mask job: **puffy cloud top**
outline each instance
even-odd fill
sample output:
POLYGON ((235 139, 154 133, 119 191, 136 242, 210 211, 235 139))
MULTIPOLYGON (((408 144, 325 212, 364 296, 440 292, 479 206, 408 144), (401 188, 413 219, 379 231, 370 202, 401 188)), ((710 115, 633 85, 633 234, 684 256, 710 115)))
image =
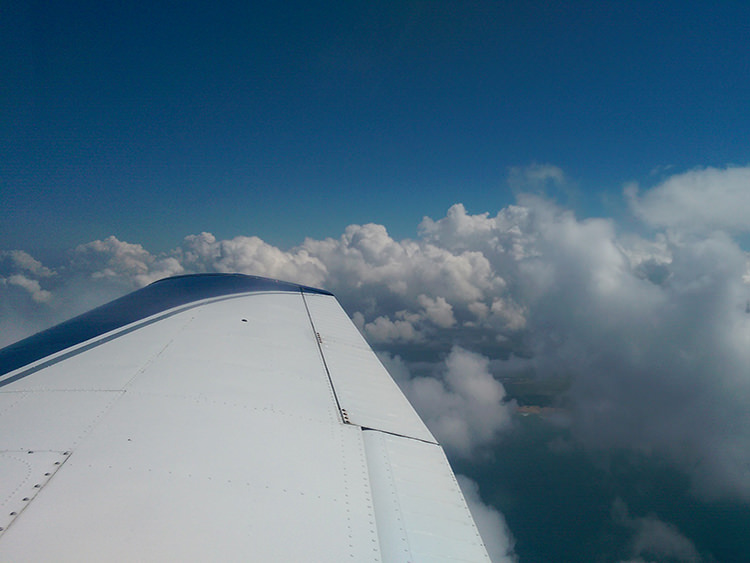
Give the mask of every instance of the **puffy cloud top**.
POLYGON ((630 186, 625 190, 633 211, 645 221, 655 226, 685 229, 689 231, 718 229, 734 231, 750 231, 750 215, 747 211, 750 207, 750 167, 730 167, 724 170, 710 167, 675 175, 640 196, 636 187, 630 186))
MULTIPOLYGON (((749 168, 706 169, 675 175, 644 195, 630 194, 634 211, 653 226, 669 228, 648 238, 620 231, 612 219, 578 219, 572 212, 537 196, 520 196, 517 204, 496 213, 470 214, 461 203, 451 207, 444 218, 422 220, 417 240, 394 240, 381 224, 350 225, 340 237, 306 241, 285 251, 252 236, 221 240, 208 233, 187 236, 177 249, 157 256, 141 246, 112 237, 78 246, 69 263, 52 270, 21 250, 0 254, 3 335, 19 336, 18 319, 30 311, 60 310, 65 296, 80 292, 104 300, 168 275, 196 272, 238 272, 274 277, 326 288, 336 293, 366 336, 380 348, 402 354, 427 350, 433 359, 431 366, 406 365, 416 375, 401 382, 433 429, 456 455, 471 457, 510 427, 511 411, 496 375, 531 374, 539 378, 566 376, 573 382, 565 400, 576 440, 592 449, 625 448, 659 454, 691 475, 694 493, 710 498, 732 497, 750 500, 750 414, 746 406, 750 400, 750 302, 748 257, 730 233, 747 229, 749 168)), ((554 169, 535 171, 543 181, 562 181, 554 169)))
POLYGON ((75 250, 74 257, 74 265, 77 270, 88 272, 94 280, 100 278, 127 282, 136 287, 142 287, 160 279, 185 272, 184 268, 176 258, 167 256, 163 257, 154 256, 138 244, 133 244, 121 241, 114 236, 110 236, 104 240, 99 240, 78 246, 75 250))
POLYGON ((311 256, 303 249, 292 252, 286 252, 266 243, 257 237, 239 236, 229 240, 217 241, 212 234, 204 232, 199 235, 191 235, 185 238, 183 245, 176 253, 182 264, 192 272, 202 272, 243 273, 286 280, 313 286, 322 285, 326 277, 326 266, 318 259, 311 256))
POLYGON ((24 251, 20 250, 0 251, 0 286, 14 286, 25 290, 34 302, 41 303, 49 301, 52 296, 51 292, 42 288, 40 281, 54 276, 55 272, 47 267, 24 251))
POLYGON ((502 384, 489 373, 489 359, 455 346, 445 361, 446 369, 442 378, 428 377, 416 377, 400 384, 433 433, 447 450, 462 457, 470 458, 482 447, 492 444, 500 432, 509 428, 513 403, 504 403, 505 391, 502 384))

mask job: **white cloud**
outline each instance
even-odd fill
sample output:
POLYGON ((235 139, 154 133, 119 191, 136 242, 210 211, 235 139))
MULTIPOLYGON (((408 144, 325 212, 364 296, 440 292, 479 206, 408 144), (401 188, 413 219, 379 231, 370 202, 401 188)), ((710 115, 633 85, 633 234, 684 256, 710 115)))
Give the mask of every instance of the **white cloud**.
MULTIPOLYGON (((499 211, 495 217, 490 217, 488 212, 470 216, 463 205, 459 203, 450 207, 445 217, 435 221, 428 217, 424 218, 419 227, 420 234, 424 240, 438 247, 448 249, 455 253, 469 250, 481 253, 495 265, 508 263, 511 259, 517 260, 525 257, 536 236, 531 227, 531 210, 529 206, 511 205, 499 211)), ((495 268, 495 276, 502 274, 502 268, 495 268)), ((502 278, 498 278, 499 284, 504 285, 502 278)))
POLYGON ((21 274, 15 274, 7 277, 7 284, 14 285, 20 287, 27 291, 31 296, 34 301, 41 303, 49 301, 52 295, 50 291, 44 290, 41 287, 39 281, 27 278, 27 277, 21 274))
POLYGON ((52 293, 48 290, 43 288, 41 283, 42 279, 48 284, 48 279, 54 277, 56 273, 51 269, 46 267, 39 261, 23 250, 12 250, 10 251, 0 251, 0 286, 8 287, 12 286, 23 289, 32 300, 37 303, 47 303, 52 299, 52 293))
POLYGON ((489 308, 484 302, 478 301, 469 304, 467 308, 472 313, 473 313, 478 320, 483 320, 488 316, 489 308))
POLYGON ((750 207, 750 167, 729 167, 722 169, 708 167, 674 175, 655 187, 639 195, 637 188, 631 185, 626 190, 626 195, 634 212, 645 221, 656 226, 683 229, 689 231, 723 229, 734 231, 750 231, 750 215, 747 211, 750 207))
POLYGON ((11 264, 11 268, 17 271, 25 272, 30 275, 40 278, 49 277, 55 275, 54 271, 46 267, 39 261, 26 252, 21 250, 12 250, 10 251, 0 251, 0 261, 9 261, 11 264))
POLYGON ((417 298, 418 303, 424 310, 424 315, 434 324, 442 328, 451 328, 456 322, 453 312, 453 307, 443 297, 431 298, 421 293, 417 298))
POLYGON ((502 514, 492 507, 484 503, 481 499, 478 485, 466 476, 456 475, 457 480, 492 562, 497 563, 511 563, 519 561, 514 552, 514 540, 502 514))
POLYGON ((509 331, 515 331, 520 330, 526 327, 526 321, 524 309, 509 299, 496 298, 491 305, 490 310, 493 316, 500 320, 501 325, 509 331))
MULTIPOLYGON (((402 341, 407 342, 419 341, 422 337, 409 319, 397 319, 393 321, 384 316, 379 316, 372 322, 364 324, 364 331, 367 336, 377 343, 402 341)), ((406 313, 402 311, 396 314, 402 316, 406 313)))
POLYGON ((471 458, 482 448, 492 444, 500 432, 510 427, 513 404, 504 403, 505 391, 501 383, 493 378, 489 371, 489 360, 485 357, 455 346, 445 361, 445 368, 441 378, 420 376, 401 383, 402 388, 437 439, 451 453, 466 458, 471 458))
POLYGON ((162 278, 183 273, 185 269, 175 257, 157 257, 152 255, 139 244, 133 244, 121 241, 114 236, 77 246, 74 255, 74 266, 78 272, 86 272, 92 279, 101 279, 117 282, 132 287, 139 288, 162 278))
POLYGON ((292 252, 286 252, 266 243, 258 237, 239 236, 229 240, 217 240, 212 234, 204 232, 199 235, 186 236, 182 247, 175 253, 183 267, 192 272, 208 272, 241 273, 274 278, 313 286, 322 285, 326 277, 326 267, 319 259, 312 256, 303 248, 292 252))
MULTIPOLYGON (((411 351, 449 359, 441 373, 422 370, 404 386, 447 448, 466 457, 494 441, 510 420, 502 386, 492 378, 486 359, 467 350, 478 349, 489 355, 502 343, 491 364, 497 373, 509 369, 508 346, 518 346, 513 366, 539 377, 572 376, 569 400, 574 437, 593 449, 630 448, 660 455, 691 475, 695 493, 708 498, 750 498, 750 413, 746 407, 750 393, 750 333, 748 256, 726 232, 709 232, 708 226, 732 231, 745 229, 742 187, 749 171, 741 167, 723 170, 707 169, 674 176, 642 196, 633 196, 633 205, 650 223, 671 228, 650 238, 620 232, 614 221, 605 219, 578 220, 572 212, 535 196, 526 196, 495 214, 469 214, 462 204, 453 205, 442 219, 423 218, 418 240, 394 240, 382 225, 350 225, 340 237, 306 241, 293 249, 281 250, 254 236, 220 240, 209 233, 187 236, 179 248, 161 255, 113 237, 79 246, 68 263, 51 270, 22 250, 0 253, 3 297, 0 322, 3 334, 19 334, 18 319, 36 315, 46 308, 60 313, 64 295, 82 293, 110 298, 165 276, 180 273, 231 271, 274 277, 331 289, 354 315, 359 328, 376 346, 396 346, 405 359, 411 351), (697 217, 697 208, 706 209, 706 221, 697 217)), ((529 171, 545 181, 562 181, 554 169, 529 171)))

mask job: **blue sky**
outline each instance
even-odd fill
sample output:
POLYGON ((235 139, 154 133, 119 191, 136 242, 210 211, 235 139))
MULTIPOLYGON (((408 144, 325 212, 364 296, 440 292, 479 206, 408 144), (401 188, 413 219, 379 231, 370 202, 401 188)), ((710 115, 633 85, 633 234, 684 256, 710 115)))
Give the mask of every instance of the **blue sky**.
POLYGON ((452 203, 463 202, 471 212, 495 212, 515 198, 506 180, 510 168, 548 162, 563 169, 576 193, 573 204, 580 216, 610 214, 620 205, 623 183, 636 180, 647 186, 656 182, 650 172, 664 166, 678 172, 701 166, 746 163, 750 77, 745 33, 750 10, 745 3, 623 2, 401 2, 380 3, 264 2, 105 4, 91 2, 9 3, 3 14, 0 171, 0 238, 6 247, 53 251, 112 235, 162 251, 177 245, 186 234, 210 231, 222 238, 249 233, 288 248, 306 237, 338 236, 348 223, 383 223, 396 237, 414 236, 422 216, 441 217, 452 203))

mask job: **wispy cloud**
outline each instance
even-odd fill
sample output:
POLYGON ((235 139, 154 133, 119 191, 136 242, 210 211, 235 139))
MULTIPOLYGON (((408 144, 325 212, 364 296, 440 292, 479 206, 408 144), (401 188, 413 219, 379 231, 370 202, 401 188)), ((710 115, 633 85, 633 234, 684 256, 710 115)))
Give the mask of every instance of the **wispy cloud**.
POLYGON ((514 552, 514 539, 501 513, 487 504, 483 502, 479 494, 479 487, 474 481, 462 475, 457 475, 457 480, 466 500, 471 513, 475 521, 493 563, 511 563, 519 561, 514 552))
POLYGON ((750 207, 750 167, 732 167, 721 169, 708 167, 671 176, 654 188, 640 195, 636 185, 629 185, 626 189, 626 195, 634 213, 648 223, 658 227, 674 228, 693 233, 708 230, 725 230, 737 232, 747 232, 750 228, 750 215, 746 212, 750 207))
POLYGON ((673 524, 663 521, 653 514, 636 518, 630 516, 627 505, 619 498, 614 501, 612 510, 614 519, 617 523, 633 531, 630 548, 629 547, 632 559, 621 563, 639 563, 647 561, 677 561, 681 563, 699 563, 704 560, 691 540, 682 534, 673 524))

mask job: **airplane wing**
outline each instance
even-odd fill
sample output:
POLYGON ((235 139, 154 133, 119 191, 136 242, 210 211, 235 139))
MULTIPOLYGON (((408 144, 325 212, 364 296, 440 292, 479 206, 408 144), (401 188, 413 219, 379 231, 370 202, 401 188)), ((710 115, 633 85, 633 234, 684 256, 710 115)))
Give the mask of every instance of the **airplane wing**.
POLYGON ((253 276, 208 274, 167 278, 65 323, 0 350, 0 561, 76 560, 139 561, 194 560, 321 561, 490 561, 443 451, 330 292, 253 276))

